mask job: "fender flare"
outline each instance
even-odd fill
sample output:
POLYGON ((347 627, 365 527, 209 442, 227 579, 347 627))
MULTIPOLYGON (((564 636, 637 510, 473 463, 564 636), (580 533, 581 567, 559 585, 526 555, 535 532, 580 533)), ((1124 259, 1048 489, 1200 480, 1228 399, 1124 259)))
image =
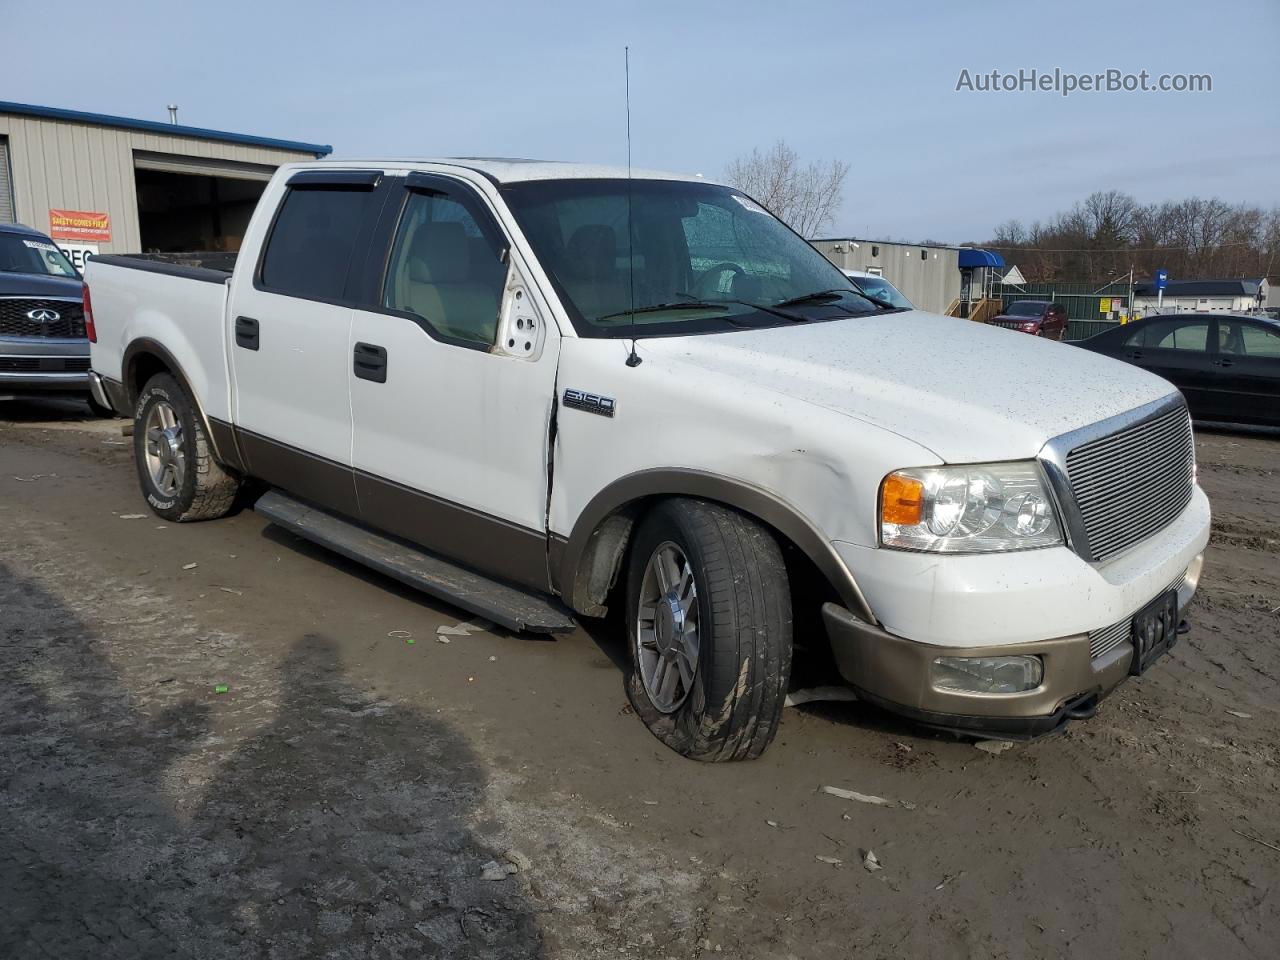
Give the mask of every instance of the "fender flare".
POLYGON ((622 546, 628 541, 634 516, 633 505, 657 497, 685 496, 720 502, 767 524, 789 539, 824 575, 852 615, 872 625, 878 624, 855 578, 830 542, 797 508, 779 496, 753 484, 691 469, 672 468, 643 470, 618 479, 596 494, 581 512, 568 539, 553 537, 549 560, 555 584, 570 607, 589 615, 600 615, 604 596, 598 588, 602 573, 607 576, 606 591, 619 570, 622 546), (597 556, 603 539, 599 536, 616 517, 621 521, 622 530, 615 527, 607 539, 615 542, 612 556, 597 556))
POLYGON ((190 386, 190 382, 181 365, 167 348, 154 339, 142 337, 131 341, 122 355, 121 371, 124 392, 130 411, 136 405, 139 389, 134 386, 134 373, 138 359, 145 355, 151 355, 161 361, 191 399, 211 446, 214 459, 219 463, 243 473, 243 463, 232 427, 219 421, 211 421, 205 412, 200 400, 190 386))

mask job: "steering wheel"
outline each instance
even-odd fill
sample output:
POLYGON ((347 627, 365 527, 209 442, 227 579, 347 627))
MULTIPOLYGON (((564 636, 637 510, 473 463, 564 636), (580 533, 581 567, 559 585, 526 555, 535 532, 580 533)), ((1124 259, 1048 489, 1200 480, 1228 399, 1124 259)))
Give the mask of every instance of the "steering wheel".
MULTIPOLYGON (((714 265, 701 273, 693 283, 693 293, 700 299, 706 298, 709 293, 713 292, 705 289, 709 279, 719 280, 720 276, 727 270, 738 276, 746 276, 745 272, 740 265, 730 262, 722 262, 714 265)), ((730 282, 731 290, 734 282, 730 282)))

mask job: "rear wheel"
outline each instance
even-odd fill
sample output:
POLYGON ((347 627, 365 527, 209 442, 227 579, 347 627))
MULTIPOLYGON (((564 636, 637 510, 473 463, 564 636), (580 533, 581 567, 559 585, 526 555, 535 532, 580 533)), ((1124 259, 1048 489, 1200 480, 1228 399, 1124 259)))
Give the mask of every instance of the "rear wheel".
POLYGON ((192 521, 218 518, 230 512, 239 486, 239 480, 228 473, 214 460, 210 443, 191 398, 172 376, 158 373, 143 388, 135 405, 134 452, 142 492, 154 512, 170 521, 192 521))
POLYGON ((633 708, 657 737, 682 755, 707 762, 758 758, 775 736, 780 719, 791 667, 792 625, 790 595, 783 556, 771 532, 736 511, 703 500, 673 499, 658 504, 642 522, 632 543, 628 577, 628 622, 630 663, 626 685, 633 708))

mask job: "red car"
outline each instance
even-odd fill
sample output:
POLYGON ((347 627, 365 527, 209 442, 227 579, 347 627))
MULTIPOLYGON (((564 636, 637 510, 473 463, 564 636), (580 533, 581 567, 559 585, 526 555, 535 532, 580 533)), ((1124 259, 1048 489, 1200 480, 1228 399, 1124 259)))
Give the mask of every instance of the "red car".
POLYGON ((1059 341, 1063 339, 1068 321, 1066 309, 1062 304, 1046 301, 1024 300, 1013 302, 999 315, 988 322, 992 325, 1019 331, 1059 341))

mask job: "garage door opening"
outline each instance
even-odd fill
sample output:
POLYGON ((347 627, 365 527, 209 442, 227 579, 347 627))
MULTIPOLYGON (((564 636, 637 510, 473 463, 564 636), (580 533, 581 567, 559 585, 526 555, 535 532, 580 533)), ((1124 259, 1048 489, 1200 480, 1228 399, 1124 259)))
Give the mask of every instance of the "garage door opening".
POLYGON ((141 244, 143 252, 238 251, 254 208, 273 170, 269 167, 160 154, 135 153, 135 172, 141 244))

